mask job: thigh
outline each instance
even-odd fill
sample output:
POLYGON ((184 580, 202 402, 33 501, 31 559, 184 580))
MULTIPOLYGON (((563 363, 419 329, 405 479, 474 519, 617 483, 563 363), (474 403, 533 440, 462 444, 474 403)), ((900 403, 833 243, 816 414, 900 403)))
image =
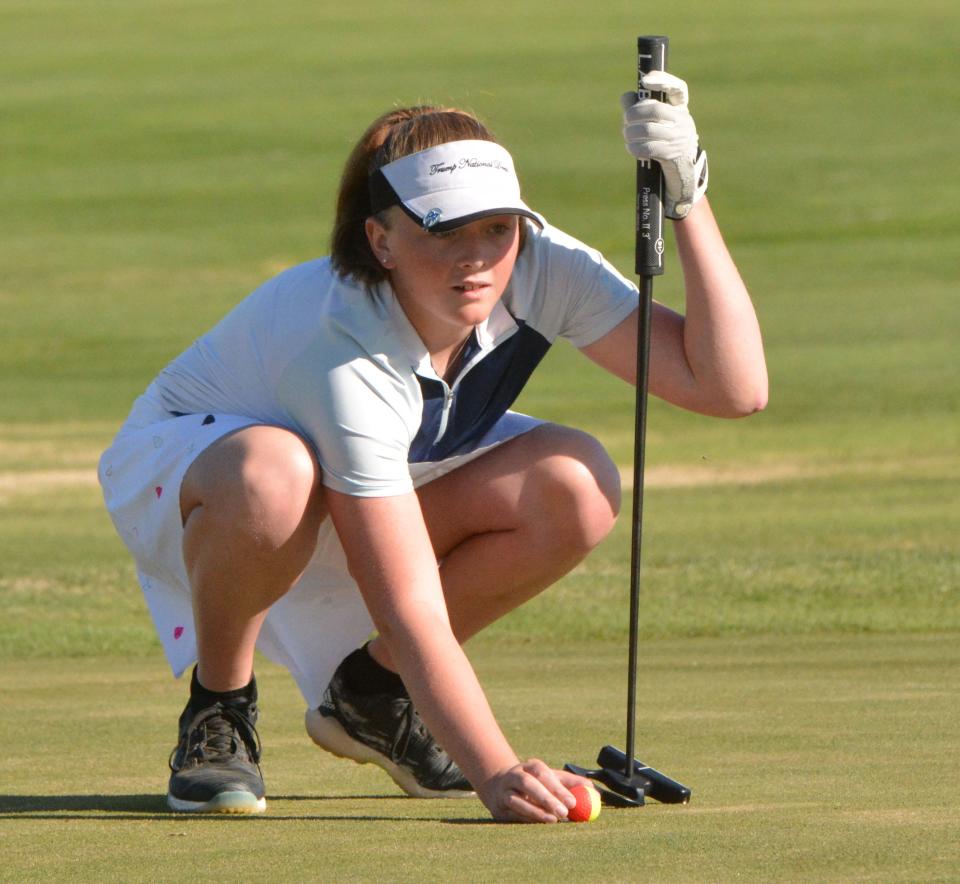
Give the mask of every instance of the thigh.
POLYGON ((184 523, 197 506, 214 502, 220 507, 246 507, 253 501, 283 506, 287 504, 302 507, 319 486, 320 470, 309 444, 293 431, 278 426, 257 424, 238 429, 223 436, 201 453, 193 462, 185 474, 180 489, 181 516, 184 523))
POLYGON ((531 518, 543 518, 546 522, 557 514, 539 510, 544 485, 569 487, 574 494, 593 495, 614 513, 619 510, 620 494, 619 472, 599 442, 584 432, 555 424, 546 423, 499 445, 487 453, 418 489, 417 493, 437 556, 442 557, 468 537, 482 533, 515 529, 531 518))

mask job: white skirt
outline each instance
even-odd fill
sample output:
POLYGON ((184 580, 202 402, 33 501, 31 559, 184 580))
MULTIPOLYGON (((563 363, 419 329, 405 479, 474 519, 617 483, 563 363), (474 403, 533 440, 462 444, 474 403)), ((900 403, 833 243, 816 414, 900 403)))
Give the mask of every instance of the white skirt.
MULTIPOLYGON (((187 469, 203 450, 228 433, 262 422, 247 417, 221 414, 200 414, 169 418, 143 426, 129 420, 100 460, 98 473, 108 511, 120 536, 134 557, 139 581, 169 664, 177 678, 196 660, 197 652, 189 582, 182 552, 183 529, 179 503, 180 486, 187 469)), ((257 649, 291 672, 310 708, 317 706, 338 663, 368 637, 374 628, 356 584, 348 573, 344 552, 329 517, 321 525, 316 550, 308 566, 292 589, 272 606, 259 635, 257 649)), ((439 462, 410 465, 415 487, 419 487, 542 423, 538 419, 508 411, 471 451, 439 462)))

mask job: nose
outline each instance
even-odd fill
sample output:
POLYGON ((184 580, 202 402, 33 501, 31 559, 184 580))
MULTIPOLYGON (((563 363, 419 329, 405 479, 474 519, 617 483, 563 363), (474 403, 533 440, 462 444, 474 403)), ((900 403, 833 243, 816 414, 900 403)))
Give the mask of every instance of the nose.
POLYGON ((472 270, 481 269, 496 261, 497 244, 482 236, 477 234, 473 231, 464 231, 467 235, 461 237, 456 262, 461 269, 472 270))
POLYGON ((460 256, 457 262, 458 267, 462 269, 469 270, 480 269, 485 266, 487 262, 481 254, 475 250, 460 256))
POLYGON ((486 261, 482 244, 480 240, 476 237, 467 235, 460 238, 459 246, 456 256, 456 263, 459 268, 464 269, 475 269, 483 265, 486 261))

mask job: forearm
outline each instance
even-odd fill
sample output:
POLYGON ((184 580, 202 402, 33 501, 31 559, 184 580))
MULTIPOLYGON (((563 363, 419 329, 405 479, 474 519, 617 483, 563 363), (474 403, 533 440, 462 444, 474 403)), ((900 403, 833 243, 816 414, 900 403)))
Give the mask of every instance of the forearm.
MULTIPOLYGON (((759 326, 747 291, 727 249, 704 194, 708 183, 706 155, 699 148, 699 136, 689 109, 689 91, 686 82, 661 70, 641 74, 646 90, 660 93, 663 101, 629 92, 621 100, 624 113, 624 137, 628 151, 639 160, 659 162, 664 176, 665 206, 680 210, 671 216, 685 218, 673 225, 685 281, 686 308, 684 317, 660 305, 654 305, 651 342, 650 388, 653 393, 681 407, 709 415, 738 418, 766 407, 767 377, 759 326)), ((585 353, 620 376, 635 377, 611 351, 623 336, 615 334, 585 353)))
POLYGON ((407 689, 431 733, 456 761, 470 782, 479 787, 491 777, 517 764, 518 760, 498 725, 473 668, 446 622, 431 622, 416 611, 409 616, 398 618, 380 630, 407 689))
POLYGON ((685 282, 686 309, 682 327, 682 345, 698 405, 696 410, 720 416, 735 417, 750 414, 766 406, 768 382, 760 328, 749 294, 728 251, 707 200, 697 203, 686 219, 673 225, 685 282))
POLYGON ((355 580, 393 662, 428 728, 476 787, 518 761, 497 724, 475 674, 452 631, 446 610, 436 562, 416 496, 359 500, 327 490, 328 504, 355 580))
MULTIPOLYGON (((767 396, 767 376, 759 325, 748 293, 722 237, 705 198, 695 205, 686 219, 674 225, 685 283, 686 315, 681 315, 658 303, 653 303, 649 387, 651 393, 675 405, 702 414, 723 417, 742 417, 765 407, 767 396)), ((631 383, 636 383, 636 357, 638 317, 636 312, 599 340, 581 349, 594 362, 631 383)))

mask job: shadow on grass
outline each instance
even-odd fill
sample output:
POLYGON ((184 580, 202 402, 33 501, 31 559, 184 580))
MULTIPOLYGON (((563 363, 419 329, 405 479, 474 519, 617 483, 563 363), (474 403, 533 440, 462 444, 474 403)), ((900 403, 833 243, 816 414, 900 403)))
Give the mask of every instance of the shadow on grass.
POLYGON ((25 815, 39 812, 52 813, 99 811, 130 813, 155 813, 166 810, 165 796, 156 794, 101 795, 91 794, 89 795, 0 795, 0 815, 5 816, 25 815))
MULTIPOLYGON (((190 822, 262 823, 295 820, 308 821, 405 822, 424 822, 450 824, 476 824, 493 821, 488 819, 451 818, 354 814, 293 814, 271 813, 268 807, 267 814, 176 814, 167 808, 165 796, 158 794, 91 795, 0 795, 0 819, 59 820, 144 820, 190 822)), ((294 801, 378 801, 382 800, 405 801, 406 797, 390 795, 349 795, 327 796, 304 795, 300 796, 271 796, 273 802, 294 801)))

